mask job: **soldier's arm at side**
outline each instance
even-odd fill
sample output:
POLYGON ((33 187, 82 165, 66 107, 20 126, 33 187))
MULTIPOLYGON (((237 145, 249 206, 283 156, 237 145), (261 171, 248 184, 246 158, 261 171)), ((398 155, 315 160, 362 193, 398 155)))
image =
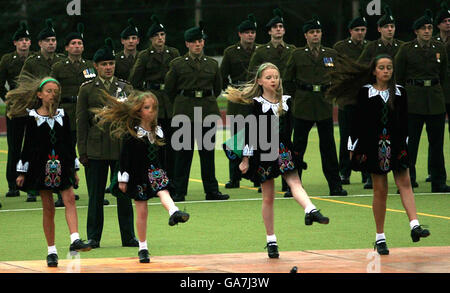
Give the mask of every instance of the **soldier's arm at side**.
POLYGON ((287 94, 292 96, 293 99, 294 97, 295 92, 296 88, 295 82, 296 76, 296 66, 293 52, 289 58, 284 72, 283 75, 283 79, 282 84, 284 89, 287 94))
POLYGON ((395 76, 397 84, 399 84, 403 86, 405 86, 406 80, 405 73, 406 75, 406 54, 405 45, 402 45, 398 51, 395 57, 394 66, 395 76))
POLYGON ((220 70, 222 78, 223 85, 223 89, 226 89, 229 84, 229 76, 228 78, 230 71, 229 58, 226 50, 225 50, 222 61, 220 66, 220 70))
POLYGON ((89 126, 88 92, 81 86, 78 93, 78 97, 76 107, 76 119, 77 145, 78 151, 80 158, 87 156, 87 141, 89 126))
POLYGON ((443 86, 447 80, 446 77, 448 72, 447 71, 448 64, 449 60, 448 59, 447 50, 445 46, 443 46, 443 52, 441 55, 441 64, 440 77, 440 81, 443 86))
POLYGON ((222 76, 218 66, 217 64, 217 68, 214 81, 213 90, 214 88, 214 93, 215 97, 217 97, 221 94, 223 86, 222 80, 222 76))
POLYGON ((176 95, 177 88, 176 85, 177 78, 176 69, 174 64, 172 60, 169 66, 169 70, 166 74, 165 79, 164 85, 165 83, 165 90, 169 98, 172 102, 174 102, 176 95))
POLYGON ((361 54, 357 60, 358 63, 366 64, 368 65, 371 61, 372 56, 371 49, 372 45, 371 47, 370 43, 366 45, 361 53, 361 54))
POLYGON ((148 57, 147 59, 145 54, 146 52, 142 51, 144 52, 140 52, 135 63, 130 72, 130 74, 128 78, 128 81, 132 84, 134 88, 141 90, 143 90, 143 84, 144 80, 143 80, 145 72, 146 65, 148 61, 148 57))
POLYGON ((252 56, 249 63, 248 69, 248 73, 247 80, 251 80, 254 76, 256 74, 257 68, 262 62, 260 59, 259 54, 256 53, 256 50, 252 55, 252 56))
POLYGON ((7 92, 7 90, 5 84, 7 80, 7 76, 6 61, 6 55, 3 55, 3 56, 0 61, 0 97, 4 102, 5 100, 5 96, 7 92))

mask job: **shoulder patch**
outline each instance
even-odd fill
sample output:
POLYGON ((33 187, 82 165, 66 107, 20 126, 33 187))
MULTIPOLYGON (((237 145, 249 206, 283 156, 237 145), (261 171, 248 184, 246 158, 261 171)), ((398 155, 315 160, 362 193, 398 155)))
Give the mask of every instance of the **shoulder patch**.
POLYGON ((94 80, 95 79, 91 79, 89 80, 84 82, 79 86, 82 87, 88 84, 93 82, 94 80))

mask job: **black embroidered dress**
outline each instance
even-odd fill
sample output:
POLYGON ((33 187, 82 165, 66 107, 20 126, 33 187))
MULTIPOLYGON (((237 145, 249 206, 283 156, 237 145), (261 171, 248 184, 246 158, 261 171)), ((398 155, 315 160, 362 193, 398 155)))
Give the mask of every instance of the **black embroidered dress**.
MULTIPOLYGON (((112 189, 114 195, 123 195, 118 186, 118 182, 127 182, 127 189, 125 195, 135 200, 144 201, 157 196, 158 191, 169 189, 169 179, 166 173, 162 168, 162 163, 160 160, 162 152, 162 148, 157 145, 151 133, 140 127, 136 127, 138 138, 129 135, 123 140, 123 144, 119 160, 119 167, 118 172, 113 180, 112 189)), ((163 138, 163 130, 158 126, 155 133, 158 137, 163 138)))
MULTIPOLYGON (((298 154, 293 152, 293 146, 290 134, 288 131, 290 122, 290 105, 291 103, 290 96, 284 95, 282 98, 282 106, 284 113, 280 118, 278 114, 279 108, 279 103, 271 103, 262 96, 253 98, 252 115, 256 118, 257 128, 252 130, 246 123, 245 134, 245 140, 242 155, 249 157, 249 171, 241 176, 256 183, 262 183, 270 179, 275 178, 288 172, 301 168, 306 169, 306 164, 299 161, 298 154), (268 161, 261 156, 267 155, 271 152, 266 145, 268 144, 272 145, 271 140, 272 131, 278 128, 278 141, 276 153, 276 158, 268 161)), ((224 146, 225 153, 230 160, 242 160, 224 146)))
POLYGON ((352 159, 352 169, 366 171, 370 173, 381 174, 385 174, 392 170, 401 170, 409 167, 407 152, 407 139, 408 135, 407 116, 408 111, 407 106, 407 95, 405 89, 398 85, 396 87, 394 105, 394 110, 390 107, 388 102, 390 98, 388 90, 382 91, 377 90, 371 85, 365 85, 359 92, 354 116, 352 120, 351 129, 351 134, 348 141, 348 150, 354 152, 352 159))
POLYGON ((56 114, 51 118, 47 116, 41 116, 34 110, 29 110, 29 114, 26 118, 26 127, 24 143, 19 161, 17 164, 17 173, 25 175, 25 180, 21 190, 28 192, 31 191, 48 190, 57 191, 64 190, 74 185, 74 171, 79 169, 79 163, 76 157, 75 147, 72 143, 69 119, 65 114, 63 109, 57 109, 56 114))

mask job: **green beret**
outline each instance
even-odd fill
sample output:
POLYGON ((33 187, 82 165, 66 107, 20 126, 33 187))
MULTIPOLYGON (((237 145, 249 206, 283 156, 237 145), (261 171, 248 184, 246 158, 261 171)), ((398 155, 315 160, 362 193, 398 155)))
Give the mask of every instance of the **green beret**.
POLYGON ((84 37, 83 38, 84 30, 84 26, 82 23, 78 23, 77 26, 77 32, 72 32, 67 35, 65 39, 65 46, 67 46, 70 42, 70 41, 75 39, 79 39, 83 41, 84 37))
POLYGON ((416 30, 422 27, 423 25, 428 24, 433 24, 433 18, 432 11, 428 9, 425 12, 425 14, 419 18, 413 23, 412 28, 414 30, 416 30))
POLYGON ((105 38, 105 45, 101 48, 96 51, 93 57, 93 61, 96 63, 103 61, 115 60, 115 56, 113 40, 111 38, 107 38, 106 40, 105 38))
POLYGON ((269 29, 273 26, 278 23, 280 23, 284 24, 283 13, 279 8, 277 8, 273 10, 273 14, 274 16, 266 25, 267 28, 269 29))
POLYGON ((184 32, 184 37, 185 41, 190 42, 197 41, 195 40, 205 39, 206 37, 206 36, 203 31, 204 26, 204 22, 200 20, 199 27, 193 27, 189 29, 184 32))
POLYGON ((160 22, 157 16, 156 15, 152 15, 151 20, 152 20, 152 24, 148 30, 147 33, 147 38, 151 38, 152 37, 159 32, 165 32, 165 28, 164 27, 160 22))
POLYGON ((448 18, 450 18, 450 11, 448 8, 447 2, 444 0, 441 4, 441 9, 437 12, 435 20, 435 24, 438 25, 445 19, 448 18))
POLYGON ((238 27, 238 31, 242 33, 248 30, 256 30, 257 28, 256 18, 255 18, 254 14, 249 14, 246 20, 243 21, 238 27))
POLYGON ((360 8, 359 11, 359 16, 350 21, 348 25, 348 29, 352 29, 356 27, 360 27, 362 26, 366 27, 368 26, 367 23, 365 16, 364 18, 364 13, 363 9, 360 8))
POLYGON ((38 41, 44 40, 45 39, 49 37, 56 37, 56 34, 54 29, 52 19, 49 18, 45 20, 46 26, 43 30, 41 30, 37 37, 38 41))
POLYGON ((12 38, 14 40, 12 41, 17 41, 22 38, 29 38, 30 40, 30 33, 29 33, 27 25, 25 21, 22 21, 20 24, 20 26, 14 34, 12 38))
POLYGON ((392 12, 389 6, 387 4, 384 8, 384 14, 377 22, 378 27, 382 27, 388 24, 395 24, 395 20, 393 16, 392 17, 392 12))
POLYGON ((320 29, 322 28, 321 24, 316 15, 314 15, 312 19, 307 21, 303 26, 302 28, 304 33, 307 33, 309 30, 314 29, 320 29))
POLYGON ((138 28, 136 27, 134 23, 133 18, 129 18, 128 21, 129 26, 128 26, 120 33, 121 39, 126 39, 130 36, 138 36, 139 34, 138 28))

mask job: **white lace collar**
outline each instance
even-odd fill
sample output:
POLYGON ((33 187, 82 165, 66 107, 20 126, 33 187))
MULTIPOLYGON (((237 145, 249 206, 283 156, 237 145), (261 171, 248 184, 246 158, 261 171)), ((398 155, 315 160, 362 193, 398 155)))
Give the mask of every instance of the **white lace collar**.
MULTIPOLYGON (((262 109, 263 113, 266 113, 270 108, 276 117, 277 115, 278 117, 278 112, 279 102, 277 103, 272 103, 267 100, 261 96, 259 96, 259 97, 252 98, 261 104, 262 104, 262 109)), ((288 111, 289 109, 288 105, 287 104, 287 100, 292 97, 284 94, 282 97, 282 106, 284 111, 288 111)))
MULTIPOLYGON (((155 141, 155 140, 151 132, 146 130, 140 126, 136 126, 135 128, 137 131, 137 136, 140 138, 147 136, 149 141, 153 144, 155 141)), ((163 138, 163 132, 161 127, 157 125, 156 130, 156 135, 161 138, 163 138)))
MULTIPOLYGON (((383 100, 386 103, 388 101, 389 97, 389 91, 388 89, 383 91, 378 90, 371 85, 372 84, 368 84, 363 87, 365 87, 369 89, 368 92, 368 98, 371 98, 379 95, 383 100)), ((396 89, 395 94, 399 96, 401 96, 401 92, 399 89, 400 85, 396 85, 396 89)))
POLYGON ((63 125, 64 110, 62 108, 56 110, 56 114, 52 117, 44 116, 39 115, 35 109, 29 110, 28 108, 27 110, 29 114, 28 115, 35 118, 36 122, 37 122, 37 126, 39 126, 46 122, 49 126, 52 130, 53 129, 55 122, 55 121, 61 125, 62 127, 63 125))

